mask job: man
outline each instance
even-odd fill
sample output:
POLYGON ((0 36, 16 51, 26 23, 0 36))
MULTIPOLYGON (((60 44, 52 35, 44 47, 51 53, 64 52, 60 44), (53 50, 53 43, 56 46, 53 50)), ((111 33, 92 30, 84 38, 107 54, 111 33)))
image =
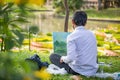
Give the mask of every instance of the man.
POLYGON ((85 29, 85 26, 87 22, 87 14, 85 12, 81 11, 76 11, 73 16, 72 22, 74 31, 67 37, 67 55, 65 56, 61 56, 57 54, 52 54, 50 55, 50 59, 51 63, 52 63, 61 68, 65 68, 66 71, 71 74, 78 75, 78 74, 86 76, 91 76, 95 74, 98 68, 97 59, 97 48, 96 39, 94 35, 91 31, 85 29))

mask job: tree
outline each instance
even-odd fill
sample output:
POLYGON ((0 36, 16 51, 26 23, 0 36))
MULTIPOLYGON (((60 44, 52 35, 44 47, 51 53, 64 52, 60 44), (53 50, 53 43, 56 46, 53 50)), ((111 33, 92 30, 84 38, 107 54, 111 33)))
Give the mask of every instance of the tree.
POLYGON ((65 11, 66 13, 65 19, 64 30, 66 32, 68 32, 68 26, 69 14, 69 9, 67 1, 69 0, 64 0, 65 11))
MULTIPOLYGON (((84 0, 69 0, 67 1, 69 5, 69 11, 74 12, 75 10, 80 9, 81 5, 82 7, 83 1, 84 0)), ((65 8, 63 2, 65 0, 53 0, 53 8, 55 8, 56 12, 62 14, 60 13, 65 14, 64 10, 65 12, 65 8)))
POLYGON ((102 4, 102 0, 98 0, 98 10, 101 10, 102 9, 101 2, 102 4))
POLYGON ((66 15, 65 18, 64 31, 67 32, 68 32, 68 25, 69 15, 69 11, 70 11, 74 12, 75 10, 80 9, 80 8, 82 5, 82 0, 74 0, 76 1, 72 0, 53 0, 54 7, 57 9, 57 13, 62 13, 66 15), (68 5, 69 3, 69 7, 68 5), (63 1, 65 2, 62 2, 63 1))

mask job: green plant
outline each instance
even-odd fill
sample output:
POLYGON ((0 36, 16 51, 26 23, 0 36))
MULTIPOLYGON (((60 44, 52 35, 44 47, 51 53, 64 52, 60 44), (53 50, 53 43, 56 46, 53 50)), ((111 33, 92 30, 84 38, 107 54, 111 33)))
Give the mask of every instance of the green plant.
POLYGON ((47 33, 46 35, 48 36, 52 36, 52 33, 47 33))
POLYGON ((31 44, 30 38, 31 40, 31 34, 36 34, 40 31, 39 30, 38 26, 30 26, 29 29, 29 50, 31 50, 30 47, 30 42, 31 44))
MULTIPOLYGON (((27 58, 31 56, 36 53, 38 54, 41 59, 41 61, 46 61, 50 63, 50 62, 49 58, 50 54, 44 54, 44 51, 43 53, 34 51, 29 51, 23 50, 25 51, 16 52, 18 53, 12 52, 4 52, 0 53, 0 60, 1 58, 0 63, 0 80, 25 80, 24 78, 28 77, 29 78, 31 79, 29 80, 39 80, 34 78, 34 74, 33 74, 34 72, 37 68, 36 64, 33 63, 29 61, 25 61, 25 58, 27 58)), ((105 62, 107 64, 111 63, 112 65, 109 67, 104 67, 104 72, 110 73, 119 72, 120 72, 120 64, 119 66, 120 62, 120 58, 118 57, 114 57, 102 56, 98 56, 98 61, 101 62, 105 62)), ((71 80, 70 77, 72 75, 68 74, 66 75, 53 75, 51 79, 49 80, 71 80)), ((90 77, 80 76, 83 80, 103 80, 103 78, 94 77, 90 77)), ((104 78, 104 80, 114 80, 111 78, 104 78)))
MULTIPOLYGON (((66 0, 68 1, 69 11, 73 12, 74 11, 78 9, 80 9, 81 5, 82 7, 83 0, 74 0, 76 1, 72 0, 66 0)), ((65 14, 65 10, 63 2, 63 0, 53 0, 53 6, 56 10, 57 13, 62 14, 60 13, 65 14)))
POLYGON ((38 53, 39 53, 38 55, 40 56, 41 60, 41 61, 45 61, 49 62, 49 57, 48 59, 49 54, 45 54, 40 52, 33 51, 29 51, 25 50, 24 51, 16 52, 0 52, 0 80, 39 80, 41 79, 36 79, 35 76, 35 71, 38 71, 38 67, 36 63, 32 61, 30 61, 24 60, 27 58, 31 56, 33 56, 33 54, 38 53))
POLYGON ((114 20, 113 19, 115 20, 120 19, 120 15, 119 17, 120 12, 120 8, 108 8, 110 9, 105 9, 98 11, 94 9, 88 9, 84 11, 87 13, 87 14, 89 18, 97 18, 100 19, 98 18, 106 19, 104 18, 110 19, 114 20))
POLYGON ((44 0, 36 0, 38 1, 30 0, 0 0, 0 39, 2 39, 1 46, 1 51, 10 51, 14 46, 19 47, 20 47, 24 39, 24 37, 22 33, 21 34, 22 29, 19 26, 20 23, 24 23, 28 22, 26 18, 27 18, 27 14, 30 12, 28 11, 32 9, 28 8, 28 5, 31 4, 43 5, 44 4, 44 0))
POLYGON ((20 45, 21 45, 24 38, 21 32, 23 30, 18 26, 18 22, 19 23, 27 22, 27 20, 26 20, 24 15, 23 17, 23 14, 25 11, 24 12, 19 11, 22 9, 22 10, 23 11, 23 10, 19 4, 17 7, 17 5, 15 6, 16 5, 12 2, 7 2, 5 3, 0 3, 0 37, 2 40, 1 47, 1 51, 8 51, 15 46, 20 47, 20 45), (17 9, 18 8, 20 9, 17 9))

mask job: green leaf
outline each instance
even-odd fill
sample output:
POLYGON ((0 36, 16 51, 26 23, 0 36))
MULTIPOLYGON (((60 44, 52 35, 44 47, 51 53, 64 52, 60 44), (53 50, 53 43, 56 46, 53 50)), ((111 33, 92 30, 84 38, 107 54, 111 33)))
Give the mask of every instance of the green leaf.
POLYGON ((10 24, 12 27, 13 30, 14 28, 20 30, 22 29, 17 25, 13 23, 10 24))
POLYGON ((17 19, 13 21, 24 23, 28 23, 30 21, 26 21, 28 20, 23 17, 20 17, 17 19))
POLYGON ((35 33, 39 32, 39 30, 38 26, 30 26, 29 31, 31 33, 37 34, 35 33))
POLYGON ((8 24, 9 18, 9 17, 8 13, 5 13, 4 16, 4 24, 8 24))
POLYGON ((24 39, 24 38, 23 34, 19 33, 21 32, 17 30, 12 30, 12 32, 17 36, 16 40, 17 39, 19 44, 21 45, 24 39))
POLYGON ((11 49, 14 47, 14 40, 13 42, 12 38, 5 38, 5 42, 4 40, 5 46, 5 50, 9 51, 11 49))
POLYGON ((11 7, 15 4, 13 3, 8 3, 2 8, 2 12, 9 11, 7 10, 11 9, 11 7))

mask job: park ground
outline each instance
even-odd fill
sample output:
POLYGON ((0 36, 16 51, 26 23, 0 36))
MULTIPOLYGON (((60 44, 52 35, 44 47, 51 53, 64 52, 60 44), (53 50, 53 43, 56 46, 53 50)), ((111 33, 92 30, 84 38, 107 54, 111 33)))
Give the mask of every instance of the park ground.
MULTIPOLYGON (((37 78, 34 78, 37 76, 34 74, 37 69, 36 65, 33 63, 25 61, 25 58, 27 58, 35 54, 38 54, 40 57, 42 61, 46 61, 50 63, 49 58, 50 53, 49 50, 41 49, 41 48, 38 50, 32 49, 30 52, 28 49, 24 48, 25 49, 22 49, 18 51, 19 50, 15 50, 8 52, 0 52, 0 80, 40 80, 40 78, 41 78, 45 80, 49 80, 45 77, 47 77, 51 80, 71 80, 70 77, 71 76, 73 76, 69 74, 63 75, 51 75, 49 78, 49 74, 45 73, 39 74, 39 72, 37 78)), ((120 8, 116 9, 109 9, 101 11, 91 10, 86 10, 86 11, 88 14, 89 18, 107 19, 120 20, 120 8)), ((109 67, 104 67, 104 72, 112 73, 116 72, 120 72, 120 57, 118 56, 98 56, 98 62, 105 62, 107 64, 113 64, 109 67)), ((105 78, 90 77, 88 78, 83 76, 79 76, 83 79, 82 80, 112 80, 114 79, 110 77, 103 79, 105 78)), ((111 31, 117 35, 114 36, 118 38, 116 39, 120 39, 119 36, 115 36, 120 34, 120 32, 115 32, 111 31)), ((50 45, 48 46, 47 44, 47 47, 52 48, 52 46, 50 45)), ((46 47, 46 44, 43 43, 44 46, 42 47, 46 47)), ((100 42, 100 44, 103 44, 104 40, 103 42, 100 42)), ((111 47, 107 45, 107 48, 109 48, 111 47)), ((116 26, 119 27, 118 31, 120 28, 120 26, 116 26)), ((116 47, 119 48, 119 46, 116 47)), ((104 37, 103 34, 102 36, 104 37)), ((44 41, 46 41, 45 39, 44 41)), ((26 43, 28 43, 27 41, 26 43)))

